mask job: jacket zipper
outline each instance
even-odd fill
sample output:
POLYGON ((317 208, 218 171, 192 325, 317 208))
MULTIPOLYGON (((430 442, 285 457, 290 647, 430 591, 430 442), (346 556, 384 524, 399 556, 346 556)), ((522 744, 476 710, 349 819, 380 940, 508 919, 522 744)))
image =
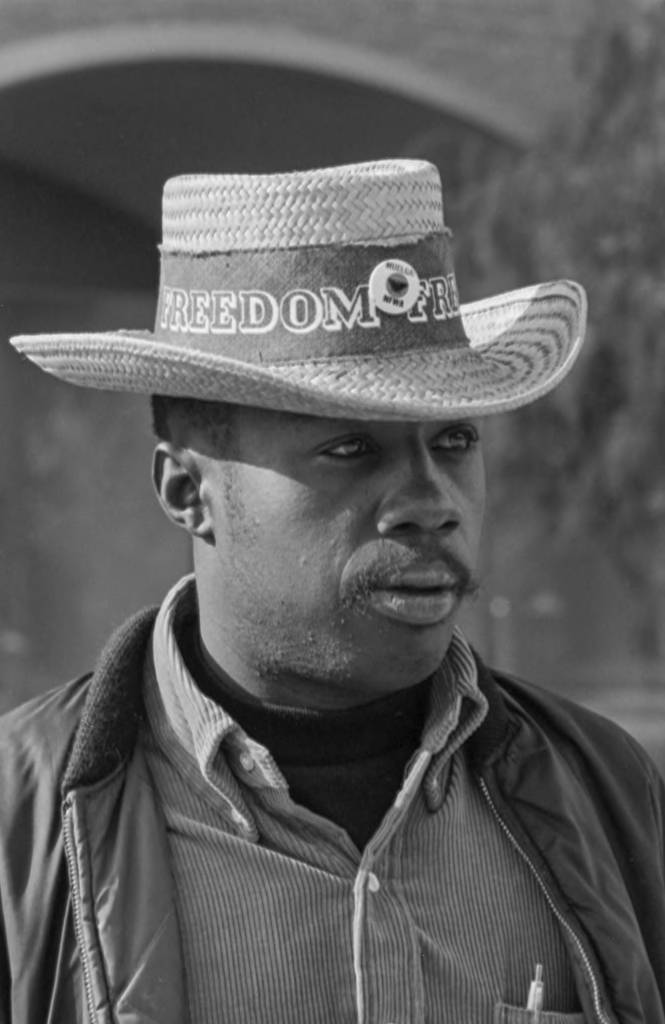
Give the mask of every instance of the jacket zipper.
POLYGON ((523 849, 498 810, 484 779, 479 777, 480 788, 494 816, 502 830, 532 872, 549 906, 556 918, 572 939, 579 953, 592 989, 594 1010, 598 1021, 602 1024, 612 1024, 611 1020, 604 1011, 601 1001, 599 984, 583 944, 577 933, 570 923, 557 907, 544 881, 527 852, 523 849))
POLYGON ((67 862, 71 893, 75 935, 80 954, 88 1013, 91 1024, 97 1024, 98 1020, 94 1004, 92 980, 90 974, 90 968, 86 953, 81 920, 80 895, 72 831, 73 827, 72 822, 73 807, 71 798, 67 797, 64 804, 63 825, 63 833, 65 853, 67 862))

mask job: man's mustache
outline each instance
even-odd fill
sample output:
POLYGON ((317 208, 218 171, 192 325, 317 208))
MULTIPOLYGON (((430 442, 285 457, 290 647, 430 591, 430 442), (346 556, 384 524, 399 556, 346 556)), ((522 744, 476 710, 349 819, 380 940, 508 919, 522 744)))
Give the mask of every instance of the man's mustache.
POLYGON ((342 595, 344 604, 348 607, 365 604, 372 591, 395 588, 400 585, 395 582, 401 574, 431 566, 443 569, 446 578, 444 588, 452 592, 460 599, 474 595, 478 592, 480 584, 472 569, 451 551, 443 550, 427 552, 401 548, 357 568, 353 575, 345 581, 342 595))

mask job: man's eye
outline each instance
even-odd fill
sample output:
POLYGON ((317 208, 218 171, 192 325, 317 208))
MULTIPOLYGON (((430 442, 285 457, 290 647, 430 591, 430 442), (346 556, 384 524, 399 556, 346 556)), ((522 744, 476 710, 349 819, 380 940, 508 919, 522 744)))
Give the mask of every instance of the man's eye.
POLYGON ((322 450, 322 454, 336 458, 343 459, 350 459, 367 454, 374 450, 368 439, 361 437, 353 437, 344 439, 326 447, 322 450))
POLYGON ((470 424, 457 425, 446 430, 436 439, 435 446, 446 451, 467 451, 477 444, 479 440, 479 434, 477 429, 470 424))

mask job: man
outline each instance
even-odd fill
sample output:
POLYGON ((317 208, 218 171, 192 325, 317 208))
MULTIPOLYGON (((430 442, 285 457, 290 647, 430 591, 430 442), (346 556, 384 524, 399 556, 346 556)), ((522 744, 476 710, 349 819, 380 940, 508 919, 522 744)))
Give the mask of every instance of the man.
POLYGON ((1 1020, 18 1024, 89 1022, 229 1024, 412 1024, 416 1022, 658 1024, 665 1021, 665 920, 662 786, 642 750, 618 728, 535 687, 487 670, 456 627, 461 602, 473 589, 484 503, 482 417, 530 402, 555 385, 571 367, 583 339, 584 291, 569 281, 529 288, 460 309, 437 171, 421 161, 387 161, 296 174, 176 178, 166 184, 160 293, 155 332, 16 338, 13 344, 46 370, 80 385, 151 393, 157 444, 152 475, 164 512, 192 537, 194 574, 174 586, 159 610, 140 613, 112 638, 94 673, 7 715, 0 730, 1 1020))

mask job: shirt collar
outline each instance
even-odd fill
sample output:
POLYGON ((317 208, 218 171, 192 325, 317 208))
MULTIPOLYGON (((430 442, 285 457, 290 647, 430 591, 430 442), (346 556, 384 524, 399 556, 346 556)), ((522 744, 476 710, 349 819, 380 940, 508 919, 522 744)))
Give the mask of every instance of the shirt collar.
POLYGON ((435 756, 445 752, 449 758, 480 725, 488 712, 488 704, 479 687, 477 664, 470 645, 459 628, 455 627, 449 648, 444 659, 435 674, 431 690, 430 709, 424 728, 422 745, 435 756))

